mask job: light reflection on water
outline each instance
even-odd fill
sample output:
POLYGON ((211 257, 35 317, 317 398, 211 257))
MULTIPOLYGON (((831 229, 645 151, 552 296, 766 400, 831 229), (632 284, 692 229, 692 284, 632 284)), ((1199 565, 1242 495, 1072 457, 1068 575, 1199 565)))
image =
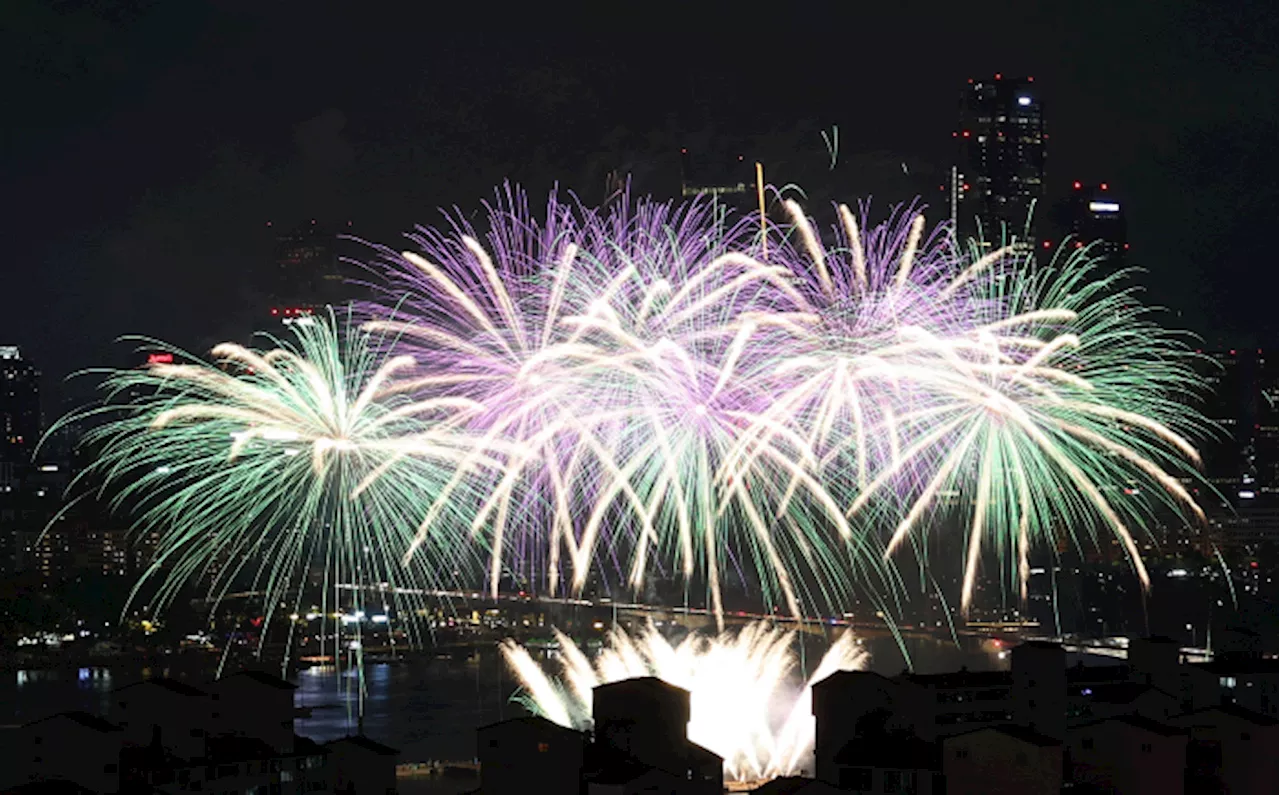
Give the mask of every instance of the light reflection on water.
MULTIPOLYGON (((496 649, 488 648, 447 658, 422 656, 396 664, 370 664, 366 671, 365 734, 400 749, 402 761, 471 759, 475 754, 474 728, 525 713, 522 707, 510 701, 516 687, 496 649)), ((20 671, 0 677, 0 724, 23 724, 57 712, 80 709, 97 714, 108 714, 111 691, 150 676, 169 676, 197 685, 211 678, 212 670, 120 667, 20 671)), ((352 672, 327 666, 302 669, 293 678, 298 686, 294 702, 311 713, 296 720, 296 732, 323 742, 357 731, 357 679, 352 672)), ((966 641, 963 650, 948 641, 908 637, 905 643, 918 671, 926 673, 953 671, 963 666, 976 670, 1008 667, 995 648, 981 649, 976 641, 966 641)), ((886 636, 871 636, 864 640, 872 655, 871 668, 887 676, 903 671, 904 660, 894 641, 886 636)), ((814 665, 821 657, 823 641, 811 638, 805 643, 802 664, 814 665)))

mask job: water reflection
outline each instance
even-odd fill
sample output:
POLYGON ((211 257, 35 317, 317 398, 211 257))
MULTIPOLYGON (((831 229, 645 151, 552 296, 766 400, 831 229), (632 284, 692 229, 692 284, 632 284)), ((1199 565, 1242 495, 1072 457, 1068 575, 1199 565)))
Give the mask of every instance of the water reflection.
MULTIPOLYGON (((404 760, 469 759, 475 755, 474 728, 525 713, 522 707, 510 700, 517 686, 496 651, 488 650, 457 659, 432 659, 394 664, 373 665, 368 668, 364 732, 401 749, 404 760)), ((297 721, 298 732, 325 741, 357 730, 357 683, 353 673, 326 668, 311 668, 297 676, 296 704, 310 708, 310 715, 297 721)), ((932 638, 910 637, 903 639, 917 672, 928 673, 954 671, 965 665, 972 670, 1006 669, 1008 664, 998 647, 983 644, 977 639, 961 639, 962 646, 932 638)), ((892 637, 868 637, 864 643, 872 653, 871 669, 886 675, 898 674, 906 667, 904 657, 892 637)), ((818 663, 827 641, 807 637, 799 660, 802 676, 807 676, 805 666, 818 663)), ((541 653, 553 659, 559 653, 552 650, 541 653)))

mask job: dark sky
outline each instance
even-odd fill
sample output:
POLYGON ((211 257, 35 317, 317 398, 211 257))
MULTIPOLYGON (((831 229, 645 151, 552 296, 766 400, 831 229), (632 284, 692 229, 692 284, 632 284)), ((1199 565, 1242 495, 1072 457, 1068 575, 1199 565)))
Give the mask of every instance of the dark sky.
MULTIPOLYGON (((237 11, 228 3, 83 3, 10 0, 0 20, 0 75, 4 88, 2 163, 5 309, 0 314, 0 344, 19 344, 54 378, 83 366, 122 361, 115 336, 141 332, 199 348, 242 329, 259 301, 254 275, 271 258, 272 230, 314 217, 346 221, 370 240, 391 241, 414 222, 435 223, 442 205, 472 210, 506 177, 543 192, 556 178, 592 199, 609 167, 631 170, 641 187, 661 190, 676 147, 714 137, 795 142, 808 156, 825 157, 817 130, 840 126, 841 194, 899 201, 900 184, 885 176, 906 162, 926 176, 947 166, 959 92, 967 76, 1033 74, 1044 98, 1050 141, 1049 179, 1057 190, 1075 179, 1110 182, 1127 204, 1133 260, 1148 268, 1152 300, 1181 313, 1175 321, 1206 335, 1211 344, 1274 344, 1277 333, 1277 22, 1275 2, 943 3, 840 4, 857 12, 808 11, 784 19, 735 17, 733 27, 679 30, 680 18, 594 17, 555 29, 456 26, 437 16, 329 14, 317 3, 255 3, 237 11)), ((932 218, 942 220, 942 203, 935 193, 932 218)))

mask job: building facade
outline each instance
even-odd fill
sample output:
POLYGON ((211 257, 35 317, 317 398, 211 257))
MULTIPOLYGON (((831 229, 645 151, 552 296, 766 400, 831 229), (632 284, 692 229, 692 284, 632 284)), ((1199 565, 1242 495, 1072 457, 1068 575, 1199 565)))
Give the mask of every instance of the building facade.
POLYGON ((1044 196, 1047 135, 1044 128, 1043 101, 1033 78, 1010 78, 997 74, 990 78, 970 80, 960 97, 958 128, 952 132, 957 145, 956 161, 951 176, 951 201, 952 217, 961 238, 981 238, 985 247, 996 247, 1015 237, 1029 248, 1035 239, 1033 211, 1044 196))
POLYGON ((1051 251, 1063 245, 1068 246, 1068 251, 1081 250, 1097 261, 1099 268, 1098 276, 1119 271, 1127 264, 1129 246, 1125 204, 1118 196, 1110 183, 1086 184, 1076 180, 1068 197, 1054 211, 1058 240, 1046 237, 1041 240, 1041 249, 1051 251))
POLYGON ((274 305, 320 305, 342 301, 345 291, 345 282, 337 249, 340 234, 345 233, 350 224, 340 227, 330 224, 318 223, 315 219, 302 223, 277 237, 274 255, 274 268, 268 285, 274 305))
POLYGON ((293 733, 293 685, 267 673, 246 672, 223 677, 201 688, 170 679, 151 679, 113 691, 108 718, 81 713, 61 713, 10 731, 1 750, 7 757, 0 761, 0 791, 36 784, 54 787, 69 785, 100 793, 250 793, 254 795, 395 795, 396 751, 361 736, 340 739, 323 746, 293 733))
POLYGON ((1061 741, 1024 728, 1013 726, 997 726, 979 729, 945 738, 942 742, 943 767, 948 795, 1060 795, 1063 781, 1063 745, 1061 741))
POLYGON ((1276 748, 1278 740, 1276 719, 1233 706, 1218 706, 1191 712, 1173 718, 1169 723, 1188 734, 1186 779, 1188 791, 1195 792, 1252 793, 1277 792, 1276 748))
POLYGON ((540 717, 517 718, 477 729, 477 755, 481 763, 481 792, 488 795, 537 791, 585 795, 637 795, 650 792, 677 795, 720 795, 723 790, 724 759, 686 738, 690 714, 689 692, 652 677, 640 677, 597 686, 592 693, 593 732, 589 734, 566 729, 540 717))
POLYGON ((28 470, 42 430, 39 381, 41 372, 31 361, 24 359, 19 348, 12 345, 0 345, 0 493, 11 493, 19 488, 28 470))
POLYGON ((477 729, 477 754, 481 771, 481 791, 487 795, 517 795, 528 791, 531 781, 537 781, 549 792, 580 793, 587 739, 586 735, 558 725, 542 717, 530 716, 507 720, 477 729))
POLYGON ((1180 795, 1184 792, 1187 740, 1185 732, 1164 723, 1133 715, 1122 715, 1075 727, 1068 732, 1067 754, 1071 780, 1077 784, 1089 785, 1101 791, 1123 793, 1130 795, 1180 795))
POLYGON ((1134 638, 1129 641, 1127 664, 1069 665, 1060 644, 1033 640, 1012 648, 1010 671, 962 671, 927 675, 906 673, 891 678, 864 671, 840 671, 813 685, 812 709, 815 721, 815 762, 817 779, 852 792, 878 792, 911 784, 917 792, 938 791, 944 783, 933 775, 940 771, 948 792, 1057 792, 1063 781, 1065 753, 1070 773, 1074 748, 1081 787, 1108 787, 1107 781, 1128 782, 1153 765, 1148 781, 1255 780, 1262 773, 1232 771, 1258 737, 1275 738, 1277 663, 1261 654, 1261 639, 1234 632, 1211 663, 1185 663, 1178 642, 1165 637, 1134 638), (931 763, 931 753, 941 753, 941 764, 931 763), (1133 744, 1132 754, 1115 751, 1133 744))

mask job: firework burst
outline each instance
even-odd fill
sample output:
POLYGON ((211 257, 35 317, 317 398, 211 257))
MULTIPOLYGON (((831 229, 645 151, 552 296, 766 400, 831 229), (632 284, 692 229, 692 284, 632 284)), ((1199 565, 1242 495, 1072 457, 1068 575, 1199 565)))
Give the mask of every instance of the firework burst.
POLYGON ((357 608, 370 590, 392 597, 402 590, 437 585, 443 573, 470 569, 465 545, 441 538, 416 565, 404 567, 399 562, 412 537, 402 518, 416 512, 423 496, 439 490, 459 466, 492 466, 461 426, 480 406, 469 398, 439 395, 416 400, 388 391, 390 379, 414 363, 407 356, 382 359, 373 352, 376 341, 332 315, 292 327, 295 336, 264 352, 233 344, 218 345, 207 362, 172 349, 174 362, 108 373, 103 386, 108 400, 74 418, 98 423, 84 440, 98 455, 76 484, 112 492, 111 507, 137 515, 137 529, 157 531, 159 545, 134 594, 147 582, 158 582, 153 606, 161 611, 186 583, 202 583, 215 603, 244 575, 263 593, 267 619, 280 607, 298 608, 309 569, 319 566, 324 571, 324 598, 343 585, 357 608), (359 483, 371 484, 352 499, 359 483))
POLYGON ((604 572, 639 590, 656 570, 704 582, 712 612, 723 617, 722 585, 734 578, 795 614, 846 604, 855 584, 886 601, 899 586, 890 558, 907 544, 927 559, 927 530, 962 525, 965 542, 962 607, 971 606, 984 549, 1024 584, 1030 547, 1068 535, 1078 543, 1116 539, 1147 583, 1134 534, 1157 509, 1199 514, 1182 480, 1195 477, 1194 439, 1207 425, 1183 398, 1199 388, 1181 338, 1159 329, 1118 275, 1099 277, 1084 251, 1042 267, 1014 247, 975 255, 909 207, 880 224, 839 205, 830 249, 797 204, 784 203, 791 224, 772 228, 768 256, 753 222, 731 223, 712 205, 620 201, 600 211, 551 200, 538 221, 519 192, 507 190, 491 208, 483 235, 459 217, 444 231, 421 228, 410 237, 415 252, 378 248, 383 300, 361 308, 360 330, 333 321, 296 329, 298 338, 264 353, 229 344, 214 349, 215 363, 185 363, 110 374, 107 390, 135 396, 90 437, 102 453, 90 473, 116 489, 115 505, 132 509, 166 538, 149 578, 166 571, 162 597, 221 557, 237 562, 213 578, 216 595, 246 566, 277 602, 297 591, 298 572, 319 554, 346 579, 420 586, 440 572, 462 571, 479 539, 492 592, 507 573, 578 592, 604 572))
MULTIPOLYGON (((411 237, 419 252, 382 251, 382 271, 390 278, 384 303, 366 308, 374 329, 394 332, 419 365, 394 388, 414 394, 466 397, 484 406, 466 421, 469 431, 515 448, 477 489, 483 496, 468 524, 473 535, 487 535, 492 590, 505 570, 544 577, 553 592, 564 578, 578 592, 606 560, 636 589, 656 565, 706 579, 712 611, 722 615, 721 581, 743 559, 751 561, 764 596, 799 616, 807 603, 839 603, 853 578, 873 582, 878 593, 897 586, 887 559, 907 540, 923 551, 912 530, 967 511, 963 607, 970 606, 983 546, 994 547, 1025 584, 1028 549, 1068 528, 1095 541, 1106 531, 1122 542, 1141 581, 1148 580, 1130 528, 1160 506, 1199 512, 1178 478, 1192 473, 1197 459, 1186 437, 1203 431, 1204 422, 1179 399, 1197 387, 1185 345, 1153 324, 1115 277, 1097 279, 1081 254, 1038 269, 1031 258, 1013 247, 972 255, 910 207, 875 226, 843 205, 836 207, 835 247, 828 250, 798 204, 785 202, 791 221, 767 258, 751 223, 730 224, 706 205, 619 204, 600 212, 550 201, 544 223, 534 221, 519 193, 508 191, 490 210, 487 236, 457 220, 451 235, 423 229, 411 237)), ((461 467, 425 511, 414 544, 425 541, 477 467, 461 467)))
POLYGON ((811 686, 837 670, 859 670, 865 667, 869 657, 851 633, 846 632, 830 646, 818 666, 807 679, 800 679, 796 650, 796 634, 759 621, 736 632, 724 632, 709 638, 693 632, 674 645, 651 625, 634 635, 616 627, 607 634, 606 646, 592 663, 570 638, 556 630, 561 662, 560 675, 549 675, 521 645, 509 640, 500 646, 504 657, 525 688, 525 703, 534 711, 561 725, 579 729, 590 729, 593 688, 634 677, 655 676, 690 693, 689 738, 725 759, 725 778, 732 781, 751 781, 801 773, 814 748, 811 686))
MULTIPOLYGON (((840 541, 850 535, 843 511, 816 477, 816 458, 803 438, 767 412, 772 400, 763 376, 806 316, 793 308, 804 302, 785 268, 752 257, 750 225, 720 225, 709 206, 622 205, 607 213, 567 209, 552 200, 544 227, 531 221, 521 198, 510 193, 490 211, 490 231, 484 243, 460 221, 452 238, 423 230, 412 238, 422 253, 382 251, 383 269, 389 277, 388 302, 370 309, 370 328, 395 332, 421 365, 398 389, 471 395, 486 406, 470 427, 489 438, 513 440, 520 449, 486 489, 488 496, 470 522, 472 533, 487 532, 491 557, 490 588, 496 590, 504 565, 512 569, 542 567, 553 592, 567 569, 570 587, 580 591, 606 548, 630 586, 639 588, 656 560, 690 577, 704 572, 714 612, 722 615, 721 582, 735 547, 754 561, 762 587, 799 616, 804 586, 790 575, 798 564, 812 567, 826 596, 850 583, 840 541)), ((446 490, 427 511, 417 538, 426 538, 450 496, 446 490)))
POLYGON ((937 234, 923 245, 920 216, 872 245, 861 241, 852 212, 838 206, 843 243, 833 254, 822 250, 808 218, 793 204, 789 207, 802 247, 787 249, 798 275, 806 270, 819 319, 795 356, 777 365, 783 388, 773 410, 797 423, 830 467, 825 482, 856 484, 842 491, 851 520, 861 515, 869 526, 892 528, 884 555, 890 556, 921 527, 944 525, 947 515, 969 514, 961 608, 971 607, 983 545, 992 545, 1011 568, 1025 600, 1029 548, 1037 541, 1056 542, 1064 527, 1097 543, 1101 530, 1118 538, 1144 588, 1150 583, 1133 532, 1162 507, 1203 519, 1203 513, 1178 477, 1193 477, 1200 458, 1186 437, 1204 435, 1209 425, 1192 409, 1200 385, 1185 341, 1154 324, 1132 290, 1119 287, 1127 272, 1100 277, 1087 249, 1038 269, 1032 257, 1009 247, 982 255, 956 256, 949 240, 937 234))

